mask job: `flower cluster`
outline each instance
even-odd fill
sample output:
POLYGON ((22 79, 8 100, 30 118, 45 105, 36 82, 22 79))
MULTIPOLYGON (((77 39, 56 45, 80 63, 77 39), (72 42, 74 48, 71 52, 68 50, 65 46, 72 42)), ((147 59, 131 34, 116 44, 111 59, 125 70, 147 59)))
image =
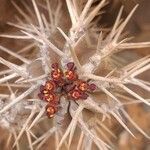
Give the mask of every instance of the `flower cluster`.
POLYGON ((49 79, 50 77, 50 79, 46 81, 45 85, 41 85, 40 88, 40 92, 38 95, 40 99, 45 101, 49 103, 47 104, 46 108, 47 116, 51 118, 51 117, 55 116, 54 115, 58 110, 59 105, 61 96, 65 96, 67 99, 74 100, 78 100, 80 99, 85 100, 89 96, 88 93, 92 92, 96 89, 96 85, 92 83, 93 84, 89 84, 89 81, 84 81, 78 78, 77 71, 76 73, 76 68, 73 62, 69 62, 67 65, 67 67, 66 71, 62 72, 64 71, 60 69, 58 64, 56 63, 52 64, 52 69, 49 79))

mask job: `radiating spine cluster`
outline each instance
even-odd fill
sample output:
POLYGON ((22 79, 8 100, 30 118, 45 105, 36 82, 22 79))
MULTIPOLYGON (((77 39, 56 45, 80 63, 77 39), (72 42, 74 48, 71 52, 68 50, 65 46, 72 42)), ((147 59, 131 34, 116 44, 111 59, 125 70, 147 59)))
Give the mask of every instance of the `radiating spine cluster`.
MULTIPOLYGON (((128 122, 148 139, 150 139, 149 135, 136 123, 124 108, 130 105, 144 103, 144 105, 150 106, 150 100, 138 94, 135 88, 141 88, 146 92, 150 92, 150 83, 138 77, 150 69, 150 55, 130 63, 125 58, 120 55, 115 55, 115 53, 121 53, 127 49, 133 49, 150 47, 150 42, 137 42, 139 43, 128 42, 131 38, 124 38, 122 34, 125 27, 138 6, 137 4, 125 19, 122 18, 123 6, 120 10, 113 26, 107 29, 99 27, 100 19, 104 11, 102 8, 108 4, 109 0, 87 0, 87 2, 80 0, 80 5, 77 0, 66 0, 66 4, 61 0, 40 0, 31 0, 34 9, 24 1, 20 1, 26 9, 25 11, 14 2, 12 2, 22 17, 17 17, 18 24, 12 22, 8 24, 19 29, 21 33, 9 34, 0 34, 0 37, 13 39, 27 40, 30 42, 23 48, 17 52, 12 49, 0 46, 0 50, 7 53, 12 57, 22 62, 21 65, 10 61, 14 59, 8 59, 0 57, 0 63, 10 68, 0 72, 0 83, 3 87, 7 86, 12 88, 11 94, 0 93, 3 104, 0 110, 0 123, 3 128, 5 123, 10 130, 10 137, 14 136, 15 141, 14 146, 18 147, 20 137, 24 138, 23 133, 26 133, 30 149, 33 150, 35 145, 39 150, 49 137, 53 135, 56 150, 64 146, 69 150, 71 145, 76 128, 80 128, 80 137, 77 145, 77 149, 87 149, 91 150, 94 144, 101 150, 106 149, 111 149, 112 144, 102 128, 112 136, 116 137, 111 129, 107 126, 107 122, 116 119, 122 126, 125 132, 135 137, 134 133, 129 128, 128 122), (71 117, 66 130, 62 129, 59 121, 62 116, 63 120, 67 114, 71 117), (48 131, 39 134, 37 128, 42 128, 41 121, 47 127, 48 131), (18 116, 19 128, 14 128, 12 118, 16 118, 15 115, 18 116), (44 114, 46 109, 47 117, 55 117, 48 121, 44 114), (9 114, 10 110, 14 110, 15 107, 16 113, 9 114), (62 62, 59 64, 53 63, 56 55, 57 55, 55 62, 62 62), (92 92, 97 88, 97 96, 92 92), (37 99, 37 90, 40 91, 38 95, 41 100, 37 99), (61 110, 65 110, 58 113, 61 115, 54 115, 61 110), (84 61, 81 55, 87 58, 84 61), (27 117, 22 113, 27 112, 27 117), (34 52, 30 58, 32 49, 34 52), (39 65, 40 69, 34 69, 39 65), (130 86, 137 87, 131 89, 130 86), (67 12, 64 8, 68 8, 67 12)), ((128 54, 130 57, 131 50, 128 54)))

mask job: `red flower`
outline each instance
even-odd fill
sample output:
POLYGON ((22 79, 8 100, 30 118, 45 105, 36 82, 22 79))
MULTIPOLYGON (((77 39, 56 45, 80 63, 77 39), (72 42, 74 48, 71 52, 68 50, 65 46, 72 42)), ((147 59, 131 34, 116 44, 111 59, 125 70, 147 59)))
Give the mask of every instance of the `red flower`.
POLYGON ((88 87, 89 90, 93 92, 94 91, 96 90, 96 85, 92 83, 92 85, 91 83, 88 87))
POLYGON ((69 80, 73 81, 77 79, 78 77, 78 76, 74 71, 68 70, 65 72, 65 76, 67 80, 69 80))
POLYGON ((56 69, 51 72, 51 76, 54 81, 58 81, 62 79, 63 75, 63 74, 60 69, 56 69))
POLYGON ((52 68, 50 80, 46 81, 45 85, 41 85, 40 88, 40 92, 38 95, 40 99, 45 101, 48 103, 46 107, 46 111, 47 115, 49 118, 53 117, 58 110, 59 106, 60 98, 62 95, 66 95, 70 100, 85 100, 87 99, 89 95, 88 94, 89 92, 93 92, 96 88, 96 85, 94 84, 90 84, 86 81, 85 81, 78 79, 78 75, 77 75, 75 66, 73 62, 69 62, 67 65, 67 69, 64 74, 63 72, 59 67, 58 63, 56 63, 52 64, 52 68))
POLYGON ((88 90, 88 85, 89 87, 88 83, 87 83, 83 81, 80 83, 79 84, 78 89, 84 92, 88 90))
POLYGON ((53 91, 56 87, 56 85, 54 81, 50 80, 48 81, 46 81, 45 88, 46 90, 53 91))
POLYGON ((49 102, 57 100, 57 98, 55 94, 51 92, 50 92, 45 96, 44 97, 45 101, 49 102))
POLYGON ((46 112, 48 117, 51 118, 53 117, 58 110, 57 106, 56 105, 48 104, 46 107, 46 112))
POLYGON ((76 100, 79 100, 81 97, 81 92, 78 90, 73 90, 68 93, 69 98, 76 100))
POLYGON ((69 62, 68 64, 67 62, 67 66, 68 70, 75 70, 74 63, 73 62, 69 62))

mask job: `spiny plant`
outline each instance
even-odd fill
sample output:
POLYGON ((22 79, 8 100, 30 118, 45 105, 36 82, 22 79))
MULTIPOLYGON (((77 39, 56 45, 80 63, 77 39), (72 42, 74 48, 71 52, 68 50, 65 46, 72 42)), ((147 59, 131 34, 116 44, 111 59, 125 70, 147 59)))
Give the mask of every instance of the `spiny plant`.
MULTIPOLYGON (((123 7, 121 7, 114 24, 111 28, 107 29, 101 25, 101 27, 98 25, 105 9, 105 7, 109 2, 109 0, 90 0, 86 1, 74 0, 68 0, 64 1, 60 0, 52 1, 53 0, 38 1, 32 0, 28 3, 33 5, 34 10, 24 1, 22 1, 25 11, 13 1, 13 4, 21 15, 16 17, 18 24, 9 22, 8 25, 18 28, 20 33, 8 34, 1 34, 0 37, 15 39, 26 44, 20 51, 16 52, 1 45, 0 50, 9 54, 21 63, 14 63, 4 58, 0 57, 0 63, 8 67, 9 69, 0 70, 0 83, 2 87, 8 86, 9 92, 0 94, 0 125, 9 130, 9 134, 8 143, 11 144, 11 138, 14 139, 13 147, 20 148, 21 139, 25 139, 24 133, 26 135, 29 149, 42 149, 42 147, 50 137, 53 137, 54 144, 51 144, 51 149, 72 149, 72 143, 76 137, 76 130, 79 134, 78 139, 75 149, 79 150, 84 149, 92 150, 96 146, 99 150, 112 149, 116 147, 107 136, 109 134, 116 139, 116 135, 108 128, 107 123, 115 118, 129 134, 135 138, 134 134, 127 126, 126 119, 142 134, 149 139, 149 135, 143 131, 129 115, 123 107, 137 103, 142 103, 148 106, 150 105, 149 100, 142 97, 131 87, 131 85, 142 88, 146 92, 150 92, 150 83, 140 78, 140 75, 149 70, 150 66, 150 57, 147 56, 131 62, 132 63, 123 62, 124 58, 117 54, 122 51, 146 47, 150 47, 150 42, 142 42, 136 43, 130 42, 131 38, 124 35, 123 31, 138 6, 137 4, 125 19, 122 19, 123 7), (79 93, 68 94, 72 88, 71 86, 75 84, 75 89, 78 90, 78 85, 71 76, 71 82, 65 80, 65 83, 57 82, 55 80, 49 84, 45 84, 50 80, 59 76, 58 66, 53 66, 56 62, 64 73, 67 69, 67 65, 71 62, 75 67, 76 80, 83 81, 88 84, 82 86, 79 93), (56 105, 50 101, 56 98, 49 94, 50 90, 56 84, 57 88, 52 94, 63 94, 59 97, 59 101, 57 109, 53 109, 56 105), (88 92, 88 95, 82 95, 81 91, 91 84, 95 85, 96 89, 92 92, 88 92), (47 102, 51 102, 50 109, 45 109, 47 102), (51 76, 52 71, 56 71, 55 75, 51 76), (42 91, 46 87, 49 91, 42 91), (70 95, 65 97, 64 93, 70 95), (49 117, 45 116, 47 111, 49 117), (41 91, 42 95, 37 96, 41 91), (67 87, 63 88, 67 83, 67 87)), ((64 81, 64 77, 61 79, 64 81)))

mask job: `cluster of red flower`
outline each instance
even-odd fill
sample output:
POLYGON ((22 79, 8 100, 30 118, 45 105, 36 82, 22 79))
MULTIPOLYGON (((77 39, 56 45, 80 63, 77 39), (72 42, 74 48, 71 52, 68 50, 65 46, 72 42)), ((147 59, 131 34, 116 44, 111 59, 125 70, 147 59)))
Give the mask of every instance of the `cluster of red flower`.
POLYGON ((61 96, 65 96, 69 99, 75 100, 84 99, 84 100, 87 99, 88 95, 87 93, 89 92, 93 92, 96 88, 95 84, 90 84, 86 81, 84 81, 80 79, 78 79, 78 76, 76 72, 76 68, 73 62, 69 62, 67 65, 67 70, 64 72, 60 69, 57 63, 52 64, 51 80, 46 81, 45 85, 41 85, 40 89, 40 93, 38 95, 40 99, 45 101, 49 103, 47 104, 46 108, 47 116, 51 118, 51 117, 55 116, 54 115, 58 110, 60 99, 61 96))

